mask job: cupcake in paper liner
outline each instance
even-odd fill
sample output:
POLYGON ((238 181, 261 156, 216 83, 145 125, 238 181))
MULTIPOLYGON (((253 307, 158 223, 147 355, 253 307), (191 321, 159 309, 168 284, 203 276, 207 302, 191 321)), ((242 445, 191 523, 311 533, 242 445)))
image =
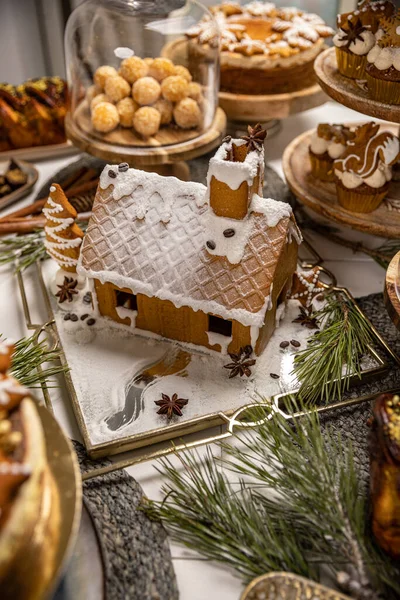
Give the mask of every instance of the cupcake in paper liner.
POLYGON ((310 142, 309 151, 311 166, 311 173, 317 179, 328 182, 334 182, 333 164, 335 159, 339 158, 344 152, 347 142, 354 137, 354 133, 347 127, 342 125, 319 124, 317 130, 312 134, 310 142))
POLYGON ((389 104, 400 105, 400 9, 396 15, 381 20, 380 24, 381 32, 378 40, 375 45, 369 52, 367 56, 367 65, 365 70, 369 94, 372 99, 389 104))
POLYGON ((358 127, 355 131, 354 139, 349 141, 341 157, 334 162, 334 172, 338 201, 343 207, 352 212, 365 213, 371 212, 379 206, 388 192, 390 181, 392 177, 392 166, 400 157, 400 145, 398 137, 387 131, 379 131, 379 125, 373 122, 369 122, 358 127))
POLYGON ((369 52, 375 45, 376 39, 370 25, 364 26, 359 17, 355 20, 349 17, 346 22, 343 22, 337 33, 333 38, 333 42, 336 48, 336 53, 338 68, 341 74, 353 79, 362 79, 365 75, 365 68, 367 64, 367 56, 369 52))

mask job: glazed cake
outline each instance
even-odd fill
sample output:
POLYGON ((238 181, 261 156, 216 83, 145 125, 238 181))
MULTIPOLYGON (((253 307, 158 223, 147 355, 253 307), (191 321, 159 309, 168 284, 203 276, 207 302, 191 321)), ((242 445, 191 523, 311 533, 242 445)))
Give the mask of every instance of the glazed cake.
POLYGON ((301 239, 289 204, 262 197, 264 164, 263 133, 260 127, 255 127, 245 139, 226 139, 210 162, 206 187, 200 183, 183 182, 172 177, 162 177, 156 174, 109 165, 102 172, 90 222, 83 243, 77 271, 94 282, 99 313, 140 332, 146 331, 168 338, 223 352, 237 352, 243 347, 251 345, 258 355, 262 352, 274 330, 277 307, 286 301, 296 267, 298 243, 301 239))
POLYGON ((391 165, 398 161, 400 149, 399 139, 389 131, 379 131, 379 125, 373 122, 369 122, 359 126, 355 131, 354 139, 349 141, 342 156, 334 162, 334 170, 338 200, 341 205, 351 211, 364 213, 371 212, 377 208, 387 194, 392 174, 391 165))
POLYGON ((42 598, 53 572, 53 568, 57 546, 59 519, 58 493, 47 463, 45 440, 37 410, 28 390, 19 384, 11 375, 6 374, 14 347, 1 342, 0 347, 0 587, 2 600, 28 600, 42 598))
MULTIPOLYGON (((233 2, 226 2, 211 8, 220 30, 220 69, 221 91, 242 94, 264 94, 289 92, 305 88, 313 84, 315 80, 313 65, 314 60, 324 47, 324 40, 335 33, 318 15, 306 13, 296 8, 279 8, 269 2, 251 2, 242 6, 233 2)), ((206 19, 187 31, 191 61, 195 65, 207 59, 207 48, 215 46, 215 30, 211 20, 206 19)))

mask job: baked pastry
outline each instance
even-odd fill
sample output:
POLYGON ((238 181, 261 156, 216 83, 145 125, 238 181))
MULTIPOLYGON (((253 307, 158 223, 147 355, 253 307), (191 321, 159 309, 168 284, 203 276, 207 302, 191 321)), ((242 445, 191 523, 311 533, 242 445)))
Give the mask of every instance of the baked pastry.
MULTIPOLYGON (((220 32, 220 74, 221 90, 233 93, 252 94, 273 94, 293 91, 305 88, 315 81, 313 62, 324 46, 324 40, 335 33, 318 15, 306 13, 296 8, 278 8, 273 3, 253 2, 242 6, 232 1, 211 8, 220 32)), ((207 54, 215 45, 217 39, 213 21, 206 18, 201 22, 188 30, 190 65, 193 71, 207 60, 207 54)))
POLYGON ((349 141, 341 157, 334 162, 334 171, 338 201, 345 208, 353 212, 368 213, 376 209, 387 194, 392 174, 391 165, 398 160, 400 151, 399 139, 393 134, 387 131, 379 131, 379 125, 373 122, 369 122, 358 127, 355 131, 354 139, 349 141))
POLYGON ((58 542, 58 535, 60 517, 58 492, 47 462, 45 440, 37 410, 28 390, 22 386, 10 375, 6 373, 10 363, 13 347, 0 342, 0 547, 0 587, 2 600, 35 600, 43 597, 53 572, 58 542))
POLYGON ((376 42, 376 38, 369 25, 367 26, 363 25, 361 19, 357 18, 354 22, 352 18, 348 18, 340 27, 338 33, 334 36, 333 41, 336 48, 336 53, 338 68, 341 74, 354 79, 362 79, 365 74, 365 69, 367 62, 367 54, 372 49, 376 42))
POLYGON ((0 84, 0 151, 35 146, 61 143, 65 142, 64 120, 68 107, 68 92, 66 82, 56 76, 28 81, 20 86, 14 86, 7 84, 0 84))
MULTIPOLYGON (((292 285, 292 277, 296 267, 299 235, 291 208, 288 204, 263 197, 264 147, 265 130, 259 125, 251 129, 243 139, 226 138, 210 162, 207 178, 207 186, 128 168, 124 165, 107 165, 101 176, 91 218, 83 243, 77 271, 81 277, 87 277, 96 295, 99 314, 134 329, 222 352, 240 353, 240 349, 251 346, 257 355, 262 353, 276 326, 278 306, 281 313, 292 285), (129 240, 129 248, 121 244, 122 239, 129 240)), ((182 102, 195 101, 186 97, 182 102)), ((150 106, 139 110, 153 110, 150 106)))
POLYGON ((366 77, 370 96, 374 99, 383 102, 391 104, 400 104, 400 10, 396 15, 381 20, 380 25, 383 32, 376 44, 370 51, 367 56, 366 77))
POLYGON ((337 25, 339 29, 348 23, 349 18, 354 24, 359 18, 363 26, 368 26, 375 35, 379 29, 381 19, 392 16, 395 11, 395 5, 389 0, 359 0, 356 10, 346 13, 339 14, 337 18, 337 25))
POLYGON ((347 142, 353 138, 354 134, 348 127, 341 125, 319 124, 316 130, 311 137, 309 152, 311 167, 311 172, 314 177, 320 180, 330 182, 334 181, 333 164, 335 159, 339 158, 344 152, 347 142))
POLYGON ((117 76, 114 68, 109 68, 105 65, 98 68, 94 75, 94 80, 105 92, 93 96, 92 86, 88 89, 86 98, 90 105, 91 121, 94 130, 100 133, 106 134, 118 128, 131 129, 145 139, 156 135, 161 127, 171 126, 182 129, 194 129, 202 126, 203 116, 206 110, 202 87, 199 83, 192 81, 192 73, 184 66, 174 64, 170 59, 161 57, 153 59, 148 58, 144 59, 135 56, 123 59, 117 76))

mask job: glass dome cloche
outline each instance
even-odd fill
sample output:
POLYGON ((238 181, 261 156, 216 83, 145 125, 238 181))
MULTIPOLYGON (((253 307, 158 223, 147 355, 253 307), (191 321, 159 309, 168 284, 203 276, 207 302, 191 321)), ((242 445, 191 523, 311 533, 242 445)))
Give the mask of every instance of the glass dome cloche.
POLYGON ((170 145, 195 139, 212 126, 218 104, 219 50, 219 37, 217 23, 207 9, 194 0, 85 0, 72 13, 66 26, 65 43, 67 76, 70 92, 70 110, 68 119, 75 132, 71 139, 75 140, 77 131, 86 139, 98 144, 122 147, 139 147, 145 152, 146 147, 170 145), (200 56, 196 51, 187 32, 199 26, 200 21, 209 39, 209 43, 200 56))

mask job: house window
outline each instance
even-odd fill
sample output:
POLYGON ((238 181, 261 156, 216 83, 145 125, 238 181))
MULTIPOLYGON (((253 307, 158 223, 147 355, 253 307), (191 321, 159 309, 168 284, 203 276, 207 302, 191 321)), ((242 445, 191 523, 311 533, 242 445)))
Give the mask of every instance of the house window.
POLYGON ((208 331, 216 333, 223 335, 227 337, 232 337, 232 322, 209 314, 208 319, 208 331))
POLYGON ((130 310, 134 311, 138 311, 137 300, 137 296, 131 293, 125 292, 120 290, 116 290, 116 307, 123 307, 130 310))

